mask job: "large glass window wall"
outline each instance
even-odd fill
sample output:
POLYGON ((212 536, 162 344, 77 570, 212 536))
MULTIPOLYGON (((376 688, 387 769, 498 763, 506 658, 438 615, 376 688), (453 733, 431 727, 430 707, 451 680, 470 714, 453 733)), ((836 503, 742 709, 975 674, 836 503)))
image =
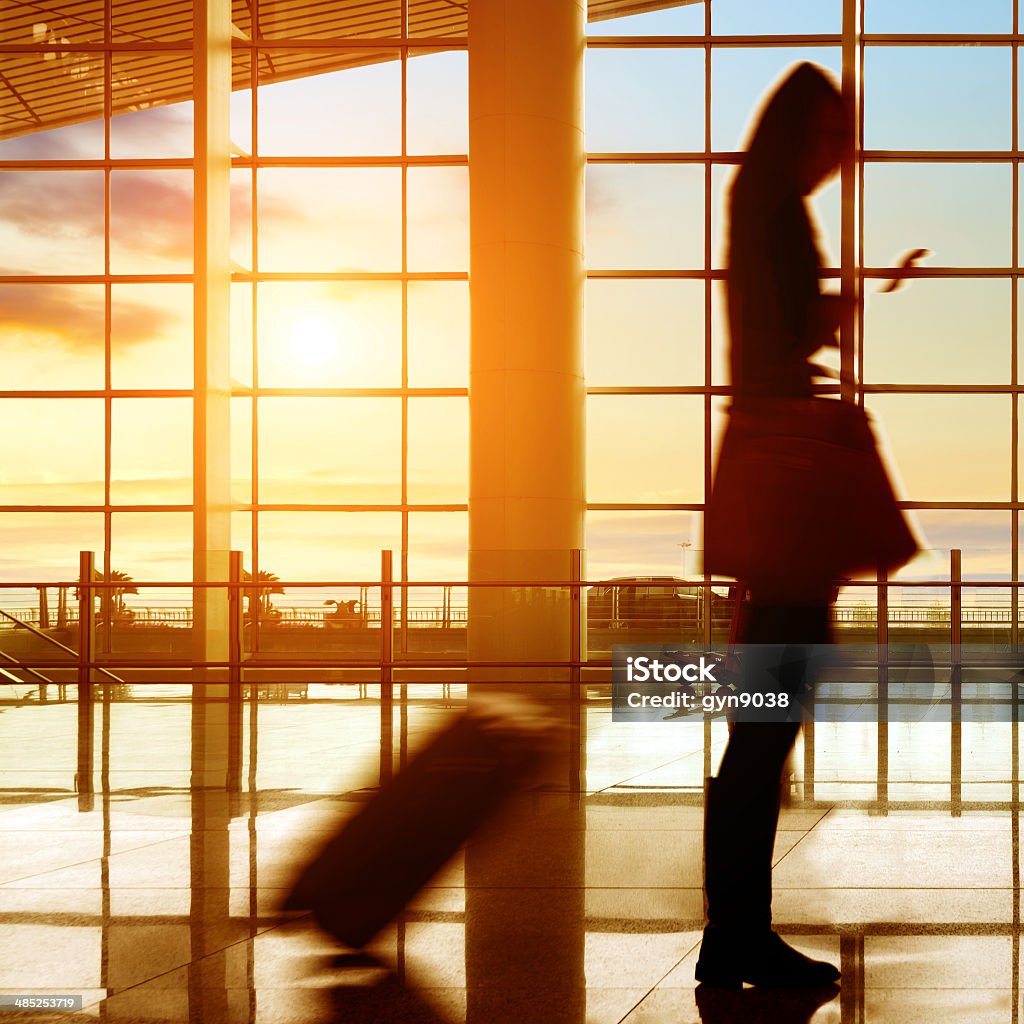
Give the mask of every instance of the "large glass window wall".
MULTIPOLYGON (((588 487, 587 580, 655 576, 699 581, 701 522, 728 395, 723 285, 727 193, 757 102, 794 61, 809 59, 830 69, 856 101, 861 145, 847 173, 814 198, 831 287, 859 290, 858 314, 842 328, 859 398, 877 415, 928 551, 890 583, 886 604, 889 633, 933 621, 952 631, 951 550, 960 550, 962 636, 1007 640, 1017 632, 1018 530, 1018 10, 1011 0, 949 11, 921 2, 789 3, 772 12, 748 0, 713 0, 589 22, 586 60, 588 487), (900 251, 919 246, 932 251, 908 286, 889 294, 880 290, 900 251)), ((444 654, 464 651, 467 522, 468 278, 467 44, 464 15, 453 6, 395 1, 312 16, 289 4, 236 5, 232 102, 232 531, 247 571, 264 579, 255 606, 265 632, 307 622, 344 634, 353 610, 379 615, 380 550, 395 551, 395 579, 451 584, 396 592, 400 654, 431 649, 414 627, 425 622, 448 632, 444 654)), ((96 551, 99 572, 126 583, 107 611, 101 646, 116 651, 115 610, 128 622, 188 621, 190 590, 133 588, 132 581, 188 582, 192 571, 192 28, 187 4, 148 19, 126 6, 95 1, 43 16, 34 5, 10 4, 0 37, 6 84, 0 109, 0 198, 6 257, 0 284, 7 387, 0 394, 0 420, 9 443, 0 509, 8 581, 74 581, 81 549, 96 551)), ((840 600, 839 627, 850 635, 878 630, 875 587, 848 587, 840 600)), ((41 625, 75 594, 16 590, 6 599, 18 616, 41 625)), ((608 650, 596 623, 590 649, 608 650)))

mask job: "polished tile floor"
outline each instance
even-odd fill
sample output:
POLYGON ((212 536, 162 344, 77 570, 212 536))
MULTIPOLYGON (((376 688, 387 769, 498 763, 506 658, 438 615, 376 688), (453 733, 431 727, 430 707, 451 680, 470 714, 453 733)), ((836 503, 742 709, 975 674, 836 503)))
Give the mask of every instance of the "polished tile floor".
MULTIPOLYGON (((526 794, 469 845, 366 952, 340 948, 305 916, 280 912, 281 896, 299 864, 356 808, 379 765, 379 708, 368 700, 261 706, 247 725, 242 793, 190 792, 190 707, 172 694, 101 708, 96 726, 97 790, 92 806, 74 794, 76 711, 74 704, 0 703, 0 994, 81 994, 85 1009, 75 1014, 0 1014, 0 1019, 206 1022, 429 1021, 684 1024, 691 1022, 1010 1024, 1020 1019, 1020 824, 1013 783, 1017 736, 1008 724, 957 740, 965 755, 957 799, 950 798, 950 732, 889 732, 889 803, 877 804, 878 733, 860 726, 815 735, 813 800, 798 751, 797 781, 776 846, 776 926, 797 947, 842 964, 841 990, 807 995, 696 990, 693 973, 701 923, 701 777, 725 741, 722 728, 615 725, 601 706, 587 713, 587 791, 580 797, 526 794)), ((452 712, 428 694, 407 710, 395 733, 410 748, 452 712)))

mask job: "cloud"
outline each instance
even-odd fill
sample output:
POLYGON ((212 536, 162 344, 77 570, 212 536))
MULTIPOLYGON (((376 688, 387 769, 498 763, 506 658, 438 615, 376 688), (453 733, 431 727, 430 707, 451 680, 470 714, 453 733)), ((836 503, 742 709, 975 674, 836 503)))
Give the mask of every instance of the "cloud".
MULTIPOLYGON (((111 143, 113 156, 161 156, 180 157, 192 155, 193 141, 193 108, 191 102, 160 106, 134 111, 116 111, 116 115, 111 121, 111 143)), ((115 105, 144 99, 145 87, 137 85, 135 93, 125 86, 115 100, 115 105)))
MULTIPOLYGON (((113 173, 111 181, 112 238, 122 251, 145 253, 164 258, 190 260, 192 253, 193 212, 191 171, 125 171, 113 173)), ((89 171, 57 171, 53 172, 12 172, 0 174, 0 222, 33 239, 47 239, 57 243, 85 237, 103 237, 103 197, 102 174, 89 171)), ((53 253, 53 267, 60 267, 60 246, 53 253)))
POLYGON ((0 286, 0 331, 7 333, 29 333, 55 337, 70 349, 79 350, 102 349, 104 336, 104 306, 102 289, 98 286, 81 286, 16 284, 0 286))
POLYGON ((0 142, 0 156, 5 160, 29 160, 90 159, 101 158, 103 154, 103 136, 102 121, 95 119, 83 123, 42 131, 29 130, 28 134, 5 139, 0 142))
MULTIPOLYGON (((0 220, 27 235, 57 240, 89 236, 103 236, 103 186, 101 172, 45 172, 5 172, 0 175, 0 220)), ((59 252, 54 256, 59 262, 59 252)))
MULTIPOLYGON (((99 286, 77 285, 27 284, 0 285, 0 332, 7 334, 29 333, 54 338, 68 350, 78 352, 101 351, 104 343, 104 306, 102 290, 99 286)), ((113 314, 118 344, 130 346, 144 343, 161 334, 178 322, 177 314, 167 309, 141 302, 125 301, 123 288, 116 300, 113 314)))
POLYGON ((113 312, 113 322, 118 344, 131 346, 147 342, 161 335, 169 328, 179 323, 179 316, 168 309, 140 302, 128 302, 119 298, 113 312))
POLYGON ((122 249, 140 251, 164 258, 191 260, 193 247, 193 201, 191 171, 162 171, 115 172, 111 179, 111 207, 112 233, 117 236, 122 249))

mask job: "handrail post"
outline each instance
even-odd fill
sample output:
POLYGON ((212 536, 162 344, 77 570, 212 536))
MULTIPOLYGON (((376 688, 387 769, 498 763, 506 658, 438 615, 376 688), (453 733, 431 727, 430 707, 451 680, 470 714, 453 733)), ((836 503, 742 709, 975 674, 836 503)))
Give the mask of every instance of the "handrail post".
POLYGON ((78 740, 76 786, 80 811, 92 811, 94 803, 94 697, 91 680, 91 666, 95 657, 95 615, 93 585, 95 566, 95 554, 90 551, 81 551, 79 565, 79 641, 77 681, 78 700, 77 709, 78 740))
POLYGON ((876 798, 883 814, 887 813, 888 793, 888 713, 889 659, 888 644, 889 640, 888 619, 889 612, 887 567, 880 565, 877 576, 876 621, 876 647, 878 656, 876 798))
POLYGON ((581 664, 586 653, 586 643, 585 604, 582 599, 583 553, 581 549, 571 549, 570 554, 570 644, 569 701, 568 716, 570 732, 569 792, 579 792, 584 788, 586 764, 585 721, 583 710, 584 695, 581 683, 581 664))
POLYGON ((243 573, 243 553, 232 549, 229 553, 228 625, 228 761, 226 777, 226 786, 229 792, 239 792, 241 788, 242 772, 242 668, 244 628, 243 573))
POLYGON ((961 649, 962 635, 961 624, 962 618, 961 549, 951 549, 950 556, 951 600, 951 742, 950 746, 951 768, 951 812, 954 817, 960 817, 962 798, 962 653, 961 649))
POLYGON ((381 743, 380 756, 380 785, 384 785, 391 780, 393 773, 393 636, 394 614, 393 575, 393 554, 391 550, 381 550, 381 615, 380 682, 381 743))

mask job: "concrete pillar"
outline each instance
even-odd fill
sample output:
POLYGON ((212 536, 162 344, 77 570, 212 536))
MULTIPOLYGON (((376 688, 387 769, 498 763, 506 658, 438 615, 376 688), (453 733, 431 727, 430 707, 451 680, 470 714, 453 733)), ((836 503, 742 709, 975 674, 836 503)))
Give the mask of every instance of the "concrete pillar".
MULTIPOLYGON (((230 523, 230 371, 229 367, 231 4, 230 0, 207 0, 194 4, 194 92, 195 146, 194 205, 194 303, 193 526, 194 578, 197 582, 227 582, 229 575, 230 523)), ((227 673, 196 671, 193 707, 193 785, 218 787, 226 784, 228 765, 227 673)), ((226 660, 229 650, 228 591, 196 588, 193 595, 193 651, 197 661, 226 660)))
MULTIPOLYGON (((584 141, 582 92, 585 6, 582 0, 469 0, 471 298, 470 427, 470 581, 520 581, 526 587, 469 590, 469 653, 471 660, 502 661, 566 660, 572 651, 572 603, 567 587, 538 588, 527 584, 569 582, 574 550, 582 548, 584 515, 583 240, 584 141)), ((575 781, 579 766, 578 689, 569 670, 514 668, 471 672, 470 698, 493 689, 513 689, 544 699, 566 722, 565 749, 552 766, 549 783, 563 792, 535 796, 546 827, 537 827, 529 810, 520 822, 470 844, 466 851, 466 1019, 472 1024, 522 1020, 536 1005, 544 1005, 546 1020, 577 1024, 585 1018, 583 833, 575 781), (553 898, 537 865, 553 863, 568 882, 553 898)))
MULTIPOLYGON (((194 509, 193 528, 194 580, 226 583, 230 577, 230 257, 230 164, 231 0, 194 2, 194 94, 195 128, 194 238, 194 509)), ((230 915, 230 797, 226 790, 232 766, 230 751, 232 734, 227 670, 195 670, 192 707, 190 884, 188 998, 189 1019, 222 1021, 229 1017, 227 959, 207 958, 217 947, 243 938, 244 930, 230 915)), ((193 648, 196 661, 225 661, 232 652, 230 603, 227 589, 195 589, 193 593, 193 648)))
MULTIPOLYGON (((585 401, 582 348, 584 275, 583 238, 584 139, 582 102, 585 4, 580 0, 471 0, 469 12, 470 236, 471 347, 470 368, 470 581, 569 581, 572 550, 583 546, 585 401)), ((568 590, 470 590, 469 650, 472 660, 555 660, 570 654, 570 604, 568 590)), ((567 680, 567 673, 517 671, 473 674, 476 681, 530 687, 529 692, 554 694, 544 683, 567 680)))

